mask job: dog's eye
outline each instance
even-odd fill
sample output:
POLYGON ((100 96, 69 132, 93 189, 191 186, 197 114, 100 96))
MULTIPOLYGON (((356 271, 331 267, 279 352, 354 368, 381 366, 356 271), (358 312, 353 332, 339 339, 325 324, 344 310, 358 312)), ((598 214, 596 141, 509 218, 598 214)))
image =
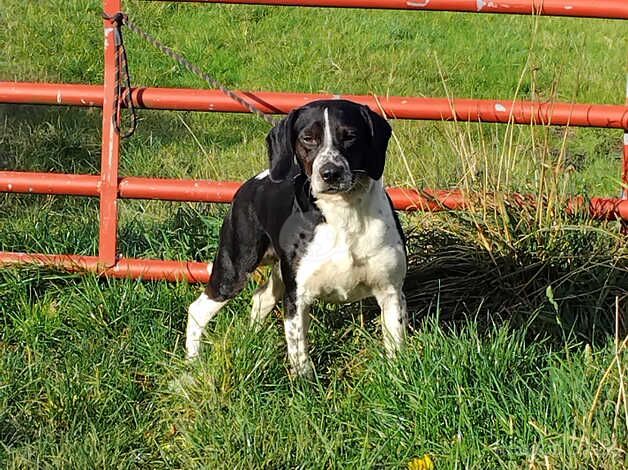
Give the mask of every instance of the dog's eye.
POLYGON ((305 135, 301 137, 301 140, 304 144, 309 145, 314 145, 317 143, 315 138, 313 136, 309 135, 305 135))
POLYGON ((343 137, 343 142, 345 145, 349 145, 354 143, 357 139, 357 138, 356 134, 352 133, 346 133, 343 137))

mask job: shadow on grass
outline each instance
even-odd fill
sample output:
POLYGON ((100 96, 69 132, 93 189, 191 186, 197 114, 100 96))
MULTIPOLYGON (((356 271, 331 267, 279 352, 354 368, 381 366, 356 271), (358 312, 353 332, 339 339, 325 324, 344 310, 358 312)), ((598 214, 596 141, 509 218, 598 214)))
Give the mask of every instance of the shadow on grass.
POLYGON ((551 253, 540 250, 521 249, 497 256, 457 236, 436 230, 409 236, 409 267, 405 288, 412 327, 417 328, 426 314, 437 313, 442 324, 454 326, 474 319, 481 330, 491 325, 507 322, 514 328, 526 327, 530 338, 548 338, 562 345, 567 338, 594 344, 615 334, 616 297, 625 305, 628 294, 628 256, 620 251, 614 253, 600 247, 596 249, 590 235, 583 234, 580 243, 570 243, 570 251, 558 249, 551 253))

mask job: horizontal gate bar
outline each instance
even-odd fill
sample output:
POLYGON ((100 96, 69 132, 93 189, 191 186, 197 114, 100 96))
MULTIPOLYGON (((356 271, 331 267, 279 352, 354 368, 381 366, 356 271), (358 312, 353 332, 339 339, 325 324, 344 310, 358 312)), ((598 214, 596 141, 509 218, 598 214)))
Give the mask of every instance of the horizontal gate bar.
MULTIPOLYGON (((285 114, 294 108, 319 99, 343 98, 367 105, 377 112, 381 107, 389 117, 400 119, 449 120, 546 125, 562 125, 624 129, 628 127, 628 108, 621 105, 565 103, 561 102, 543 103, 528 101, 407 97, 376 97, 365 95, 346 95, 264 92, 238 92, 242 97, 255 103, 264 113, 285 114)), ((61 84, 0 81, 0 103, 90 106, 102 107, 103 89, 101 85, 61 84)), ((132 95, 137 107, 150 109, 230 112, 249 112, 243 107, 220 91, 177 88, 134 88, 132 95)))
MULTIPOLYGON (((119 197, 129 199, 146 199, 176 201, 197 202, 229 203, 242 183, 233 181, 188 180, 155 178, 127 177, 119 179, 119 197)), ((15 193, 70 195, 90 196, 95 197, 99 196, 99 177, 94 175, 60 174, 12 171, 0 171, 0 192, 15 193)), ((461 208, 463 204, 460 191, 427 191, 425 196, 414 190, 398 188, 388 188, 388 192, 397 210, 426 210, 435 211, 461 208)))
POLYGON ((485 0, 162 0, 160 1, 207 3, 242 4, 324 7, 412 10, 453 11, 464 12, 547 15, 554 16, 585 17, 617 19, 628 19, 628 2, 624 0, 501 0, 497 1, 485 0))
POLYGON ((34 254, 15 252, 0 252, 0 266, 27 264, 32 264, 40 266, 49 266, 72 272, 93 272, 110 277, 119 278, 139 278, 149 281, 165 280, 170 281, 185 281, 193 283, 207 283, 209 279, 208 263, 163 260, 122 258, 118 259, 113 267, 108 268, 95 256, 34 254))
MULTIPOLYGON (((154 178, 128 177, 119 179, 119 197, 130 199, 152 199, 176 201, 229 203, 242 183, 231 181, 187 180, 154 178)), ((99 177, 92 175, 77 175, 7 171, 0 171, 0 192, 43 194, 66 194, 99 197, 99 177)), ((395 209, 407 211, 428 211, 457 210, 472 206, 469 200, 461 190, 419 190, 399 188, 387 188, 395 209)), ((594 197, 588 201, 579 195, 570 199, 568 211, 586 210, 592 218, 606 220, 628 220, 628 200, 594 197)), ((517 205, 534 204, 536 197, 530 195, 512 194, 503 197, 517 205)))
MULTIPOLYGON (((104 266, 98 257, 92 256, 47 254, 33 254, 18 252, 0 252, 0 266, 4 266, 30 264, 53 267, 72 272, 92 272, 109 277, 141 279, 147 281, 184 281, 192 283, 207 283, 209 279, 209 265, 205 263, 167 260, 121 258, 111 267, 104 266)), ((590 201, 589 208, 593 216, 597 210, 599 215, 606 215, 614 210, 616 214, 622 213, 624 218, 628 218, 628 201, 622 201, 615 199, 595 198, 590 201)), ((575 210, 584 204, 584 198, 578 197, 573 199, 569 210, 575 210)), ((464 200, 458 191, 447 193, 455 197, 455 205, 459 203, 464 204, 464 200)), ((522 200, 526 198, 522 196, 518 197, 522 200)))

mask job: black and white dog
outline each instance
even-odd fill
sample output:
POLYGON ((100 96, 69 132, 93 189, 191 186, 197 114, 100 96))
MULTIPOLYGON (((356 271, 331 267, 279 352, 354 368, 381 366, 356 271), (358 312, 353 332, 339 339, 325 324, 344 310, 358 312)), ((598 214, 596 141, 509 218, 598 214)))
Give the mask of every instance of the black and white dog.
POLYGON ((271 130, 267 138, 270 168, 249 180, 238 190, 221 230, 219 247, 211 272, 211 279, 203 294, 190 305, 186 333, 187 358, 198 356, 201 335, 208 322, 226 303, 243 289, 248 276, 260 265, 273 264, 270 279, 254 293, 250 323, 259 326, 279 300, 283 299, 285 332, 291 369, 296 375, 310 375, 312 370, 307 341, 310 305, 317 299, 338 303, 353 302, 373 295, 381 308, 385 349, 392 357, 403 342, 407 325, 406 303, 402 288, 406 272, 406 247, 401 226, 383 186, 382 176, 391 128, 385 119, 364 106, 345 100, 327 100, 313 102, 293 111, 271 130))

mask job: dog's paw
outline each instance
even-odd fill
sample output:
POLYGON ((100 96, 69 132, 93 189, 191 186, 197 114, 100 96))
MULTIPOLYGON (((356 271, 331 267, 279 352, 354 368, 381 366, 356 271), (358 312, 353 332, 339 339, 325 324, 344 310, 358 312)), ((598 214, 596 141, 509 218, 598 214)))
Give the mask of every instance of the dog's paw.
POLYGON ((304 363, 297 366, 290 367, 289 374, 290 378, 294 380, 297 379, 313 380, 315 377, 315 370, 310 360, 304 363))

